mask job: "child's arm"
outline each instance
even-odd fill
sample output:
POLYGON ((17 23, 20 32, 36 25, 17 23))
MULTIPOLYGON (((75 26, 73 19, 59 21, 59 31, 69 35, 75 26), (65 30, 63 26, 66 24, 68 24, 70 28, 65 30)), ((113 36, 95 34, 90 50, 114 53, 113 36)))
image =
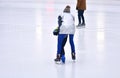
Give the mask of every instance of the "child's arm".
POLYGON ((62 24, 62 17, 60 16, 58 16, 58 26, 60 27, 62 24))

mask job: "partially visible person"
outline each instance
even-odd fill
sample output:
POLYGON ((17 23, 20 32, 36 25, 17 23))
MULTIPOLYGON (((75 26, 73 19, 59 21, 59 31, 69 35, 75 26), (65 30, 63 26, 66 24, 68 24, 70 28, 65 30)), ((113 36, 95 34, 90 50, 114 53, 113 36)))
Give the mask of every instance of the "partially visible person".
POLYGON ((74 38, 75 28, 74 22, 75 22, 74 16, 70 13, 70 7, 71 6, 67 5, 64 10, 62 14, 60 16, 62 20, 60 21, 62 21, 61 25, 59 29, 58 39, 57 52, 57 58, 56 56, 55 62, 60 62, 62 60, 63 63, 65 63, 65 54, 63 53, 62 55, 63 50, 62 52, 62 49, 64 45, 64 41, 67 36, 69 36, 69 40, 71 47, 71 52, 72 60, 75 60, 76 59, 75 52, 75 47, 73 39, 74 38))
MULTIPOLYGON (((65 57, 62 56, 65 56, 65 52, 64 47, 66 43, 67 39, 68 36, 66 35, 63 40, 62 43, 62 50, 61 48, 60 58, 64 59, 63 60, 64 63, 65 61, 65 57)), ((58 33, 59 35, 60 27, 62 24, 62 17, 60 16, 58 16, 58 33)), ((58 61, 59 59, 58 60, 59 56, 57 54, 56 59, 53 60, 58 61)))
POLYGON ((86 9, 86 0, 77 0, 76 10, 78 11, 78 22, 79 22, 77 26, 85 26, 85 23, 84 12, 86 9))

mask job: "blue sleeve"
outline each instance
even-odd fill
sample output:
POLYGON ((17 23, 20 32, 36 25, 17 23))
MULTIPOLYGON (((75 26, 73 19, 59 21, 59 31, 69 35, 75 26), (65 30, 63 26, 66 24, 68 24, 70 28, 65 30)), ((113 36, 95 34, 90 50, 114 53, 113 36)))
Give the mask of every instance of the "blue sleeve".
POLYGON ((62 17, 60 16, 58 16, 58 26, 60 27, 62 24, 62 17))

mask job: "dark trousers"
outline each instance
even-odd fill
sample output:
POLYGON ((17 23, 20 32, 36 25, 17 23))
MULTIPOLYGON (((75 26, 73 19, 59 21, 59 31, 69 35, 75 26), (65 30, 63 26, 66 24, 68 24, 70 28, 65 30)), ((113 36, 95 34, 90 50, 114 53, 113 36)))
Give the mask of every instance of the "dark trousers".
POLYGON ((85 24, 84 14, 84 10, 78 10, 78 18, 79 24, 85 24))

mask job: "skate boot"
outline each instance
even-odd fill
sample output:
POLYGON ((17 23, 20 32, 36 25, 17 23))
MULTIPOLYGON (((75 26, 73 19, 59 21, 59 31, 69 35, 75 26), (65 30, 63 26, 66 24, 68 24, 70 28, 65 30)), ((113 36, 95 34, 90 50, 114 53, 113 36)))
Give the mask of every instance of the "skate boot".
POLYGON ((61 58, 63 64, 64 62, 65 64, 65 56, 63 54, 61 58))
POLYGON ((56 60, 55 58, 54 61, 59 64, 61 59, 60 54, 57 54, 56 60))
POLYGON ((75 53, 71 53, 72 57, 72 60, 76 60, 76 58, 75 53))

